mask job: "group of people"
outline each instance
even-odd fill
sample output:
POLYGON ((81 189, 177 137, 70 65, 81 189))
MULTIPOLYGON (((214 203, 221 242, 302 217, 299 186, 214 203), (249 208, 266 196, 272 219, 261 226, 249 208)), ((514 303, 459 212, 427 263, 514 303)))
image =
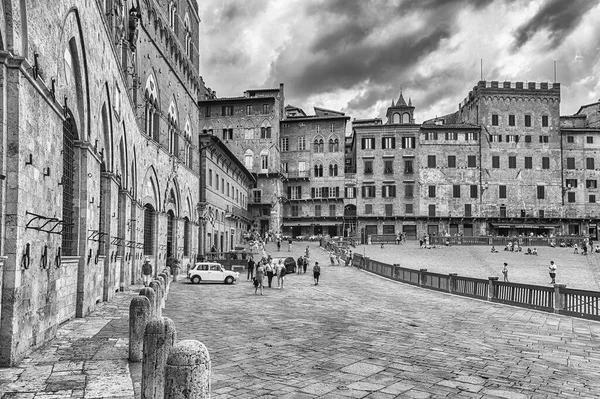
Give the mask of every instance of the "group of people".
MULTIPOLYGON (((556 280, 557 266, 554 261, 550 261, 549 272, 549 273, 551 280, 550 284, 555 284, 556 280)), ((504 282, 508 282, 509 281, 508 276, 508 263, 504 261, 502 271, 503 276, 503 280, 504 282)))

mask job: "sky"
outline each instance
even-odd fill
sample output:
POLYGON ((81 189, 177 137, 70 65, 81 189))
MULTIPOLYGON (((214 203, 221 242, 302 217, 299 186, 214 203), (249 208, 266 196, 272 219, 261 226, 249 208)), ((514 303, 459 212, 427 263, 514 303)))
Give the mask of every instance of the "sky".
POLYGON ((356 119, 383 117, 392 100, 398 98, 401 90, 406 100, 412 98, 417 122, 457 111, 459 104, 480 79, 482 62, 484 80, 536 82, 554 82, 554 61, 556 61, 556 81, 561 83, 561 115, 575 114, 580 106, 598 101, 600 97, 600 22, 600 1, 595 0, 198 0, 200 17, 200 72, 207 86, 216 91, 218 97, 241 96, 246 89, 275 88, 284 83, 286 104, 296 105, 312 115, 314 106, 342 111, 356 119))

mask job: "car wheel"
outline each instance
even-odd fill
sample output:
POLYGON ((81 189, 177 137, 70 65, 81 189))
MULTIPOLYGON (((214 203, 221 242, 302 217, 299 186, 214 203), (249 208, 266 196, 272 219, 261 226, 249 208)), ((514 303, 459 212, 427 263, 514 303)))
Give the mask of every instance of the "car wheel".
POLYGON ((201 280, 201 278, 200 277, 196 275, 191 278, 191 282, 195 284, 199 284, 201 280))
POLYGON ((225 280, 225 284, 232 284, 234 282, 234 278, 230 276, 228 276, 225 280))

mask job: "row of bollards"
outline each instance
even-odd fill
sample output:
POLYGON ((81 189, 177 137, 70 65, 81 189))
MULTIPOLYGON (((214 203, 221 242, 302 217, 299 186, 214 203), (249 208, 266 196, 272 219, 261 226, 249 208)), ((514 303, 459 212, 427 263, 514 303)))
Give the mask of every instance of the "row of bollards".
POLYGON ((142 399, 157 399, 210 398, 211 361, 207 349, 201 342, 193 340, 186 340, 176 343, 176 329, 173 321, 165 317, 161 317, 172 279, 170 273, 166 269, 147 287, 142 288, 139 296, 132 299, 129 311, 129 361, 134 362, 142 362, 142 372, 141 395, 142 399))

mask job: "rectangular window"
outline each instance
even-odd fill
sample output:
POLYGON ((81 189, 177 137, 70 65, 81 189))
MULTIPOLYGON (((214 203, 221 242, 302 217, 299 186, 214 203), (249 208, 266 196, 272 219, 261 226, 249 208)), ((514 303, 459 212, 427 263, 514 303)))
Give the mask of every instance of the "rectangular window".
POLYGON ((578 180, 576 179, 566 179, 566 183, 567 189, 573 188, 577 188, 578 184, 578 180))
POLYGON ((567 169, 571 169, 571 170, 575 169, 575 158, 573 158, 569 157, 568 159, 567 157, 567 169))
POLYGON ((372 174, 373 172, 373 161, 371 160, 365 160, 364 163, 364 174, 372 174))
POLYGON ((224 178, 221 178, 221 191, 224 195, 225 191, 225 182, 224 178))
POLYGON ((219 175, 217 172, 215 181, 216 183, 215 188, 218 192, 219 188, 219 175))
POLYGON ((424 135, 424 139, 427 140, 438 140, 438 133, 436 132, 426 132, 424 135))
POLYGON ((334 125, 332 122, 330 125, 330 132, 333 133, 334 131, 334 125))
POLYGON ((393 216, 393 204, 385 204, 385 216, 389 216, 387 217, 393 216))
POLYGON ((231 128, 227 129, 223 129, 222 132, 222 137, 224 141, 227 140, 233 140, 233 129, 231 128))
POLYGON ((460 198, 461 196, 460 189, 460 185, 453 185, 453 198, 460 198))
POLYGON ((373 212, 373 208, 372 204, 365 204, 365 214, 372 214, 373 212))
POLYGON ((298 217, 299 215, 299 206, 297 205, 291 205, 291 216, 294 217, 298 217))
POLYGON ((593 170, 595 168, 594 159, 595 158, 586 158, 586 169, 591 170, 593 170))
POLYGON ((260 190, 255 190, 253 193, 254 202, 257 203, 261 203, 262 191, 260 190))
POLYGON ((448 140, 458 140, 458 133, 456 132, 446 132, 445 135, 445 139, 448 140))
POLYGON ((545 186, 537 186, 537 199, 544 199, 545 197, 545 186))
POLYGON ((205 117, 211 117, 211 108, 210 106, 206 106, 205 109, 205 117))
POLYGON ((586 188, 589 189, 596 189, 597 187, 597 180, 586 180, 586 188))
POLYGON ((531 127, 531 115, 525 115, 524 122, 525 127, 531 127))
POLYGON ((413 160, 405 160, 404 163, 404 173, 407 174, 412 174, 414 173, 413 168, 413 160))
POLYGON ((499 124, 499 116, 497 114, 493 114, 492 117, 492 126, 498 126, 499 124))
POLYGON ((502 135, 490 135, 490 142, 502 142, 502 135))
POLYGON ((320 124, 317 124, 316 127, 316 132, 319 133, 321 132, 321 129, 320 124))
POLYGON ((431 185, 429 186, 428 187, 428 194, 429 198, 435 198, 436 196, 436 186, 431 185))
POLYGON ((492 168, 500 168, 500 157, 498 156, 492 156, 492 168))
POLYGON ((468 141, 474 141, 478 140, 478 136, 477 132, 468 132, 470 133, 465 133, 465 140, 468 141))
POLYGON ((476 185, 470 185, 470 198, 478 198, 478 186, 476 185))
POLYGON ((550 158, 548 157, 542 157, 542 169, 549 169, 550 167, 550 158))
POLYGON ((336 216, 336 205, 334 204, 330 204, 329 207, 329 215, 332 216, 336 216))
POLYGON ((593 144, 594 140, 593 136, 587 136, 586 138, 586 142, 589 144, 593 144))
POLYGON ((382 197, 385 198, 395 198, 396 196, 396 186, 394 185, 383 185, 382 188, 382 197))
POLYGON ((387 174, 393 174, 393 160, 389 159, 385 159, 384 162, 384 173, 387 174))
POLYGON ((281 140, 281 150, 282 152, 286 152, 289 151, 289 145, 288 138, 286 137, 282 137, 281 140))
POLYGON ((356 187, 345 187, 345 198, 356 198, 356 187))
POLYGON ((542 143, 548 143, 549 141, 549 136, 547 135, 541 135, 543 136, 539 136, 539 142, 542 143))
POLYGON ((448 168, 455 168, 456 166, 456 156, 454 155, 448 155, 448 168))
POLYGON ((227 106, 222 106, 222 116, 232 116, 233 114, 233 106, 231 105, 227 106))
POLYGON ((402 137, 402 148, 415 148, 415 137, 402 137))
POLYGON ((431 217, 435 217, 436 215, 436 205, 434 204, 430 204, 428 207, 428 216, 431 217))
POLYGON ((568 192, 567 195, 568 201, 569 203, 573 203, 576 202, 575 192, 568 192))
POLYGON ((305 137, 299 137, 298 140, 298 149, 299 151, 303 151, 307 148, 306 147, 305 137))
POLYGON ((395 137, 382 137, 382 149, 395 149, 395 137))
POLYGON ((268 104, 262 104, 262 114, 269 114, 270 112, 270 105, 268 104))
POLYGON ((532 169, 532 157, 525 157, 524 160, 524 168, 527 169, 532 169))
POLYGON ((271 138, 271 127, 261 127, 261 139, 267 139, 271 138))
POLYGON ((245 109, 245 113, 247 116, 252 114, 252 105, 246 105, 245 109))
POLYGON ((408 184, 406 185, 405 186, 405 198, 413 198, 414 194, 414 187, 412 184, 408 184))
POLYGON ((467 217, 471 217, 472 215, 472 205, 470 204, 465 204, 464 216, 467 217))
POLYGON ((374 198, 375 196, 375 186, 373 185, 365 185, 363 186, 362 187, 362 198, 374 198))
POLYGON ((281 171, 285 173, 287 173, 289 170, 289 166, 287 162, 282 162, 281 165, 281 171))
POLYGON ((375 138, 362 138, 361 141, 362 146, 361 146, 363 150, 366 149, 374 149, 375 147, 375 138))
POLYGON ((509 126, 515 126, 515 115, 509 115, 508 122, 509 120, 509 126))
POLYGON ((395 226, 393 225, 383 225, 383 234, 386 235, 395 235, 395 226))
POLYGON ((549 116, 545 115, 543 116, 542 117, 542 127, 548 127, 549 123, 548 117, 549 116))
POLYGON ((435 168, 436 166, 436 156, 434 155, 428 155, 428 168, 435 168))
POLYGON ((509 164, 509 168, 516 168, 516 156, 509 156, 508 161, 509 164))
POLYGON ((525 138, 525 142, 527 143, 531 143, 531 135, 526 135, 525 138))
POLYGON ((575 142, 574 137, 575 136, 567 136, 567 143, 573 143, 575 142))
POLYGON ((545 211, 543 210, 538 210, 538 217, 540 218, 544 218, 545 214, 545 211))
POLYGON ((591 203, 595 203, 596 201, 596 195, 592 194, 590 194, 589 197, 589 202, 591 203))
POLYGON ((471 168, 476 167, 476 156, 474 155, 469 155, 467 160, 468 162, 468 168, 469 166, 471 168))
POLYGON ((505 218, 507 216, 506 207, 507 206, 500 206, 499 211, 500 217, 505 218))
POLYGON ((268 155, 261 155, 261 169, 266 170, 268 169, 268 155))
POLYGON ((320 217, 321 215, 321 205, 316 204, 314 209, 315 211, 315 215, 316 217, 320 217))
POLYGON ((408 214, 412 214, 413 212, 413 204, 405 204, 405 213, 408 214))
POLYGON ((499 198, 504 199, 508 198, 507 197, 507 186, 505 185, 499 185, 499 198))

